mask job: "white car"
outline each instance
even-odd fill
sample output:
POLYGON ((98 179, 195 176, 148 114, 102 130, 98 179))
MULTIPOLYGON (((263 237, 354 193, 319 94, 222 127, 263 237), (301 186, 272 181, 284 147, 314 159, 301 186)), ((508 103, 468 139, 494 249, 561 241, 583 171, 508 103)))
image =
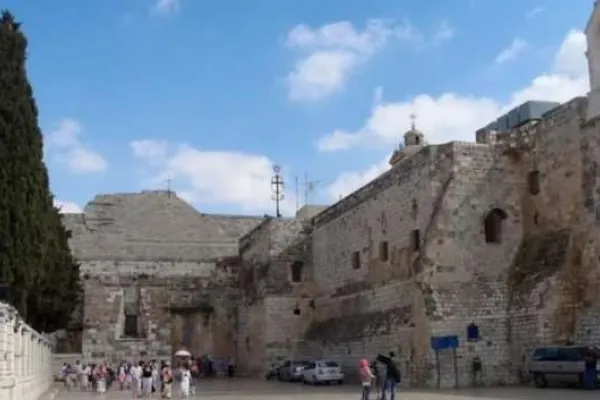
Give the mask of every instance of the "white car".
POLYGON ((303 376, 302 379, 305 384, 319 384, 324 383, 328 384, 334 382, 341 385, 344 381, 344 375, 339 364, 334 361, 318 360, 320 361, 311 361, 302 371, 303 376))

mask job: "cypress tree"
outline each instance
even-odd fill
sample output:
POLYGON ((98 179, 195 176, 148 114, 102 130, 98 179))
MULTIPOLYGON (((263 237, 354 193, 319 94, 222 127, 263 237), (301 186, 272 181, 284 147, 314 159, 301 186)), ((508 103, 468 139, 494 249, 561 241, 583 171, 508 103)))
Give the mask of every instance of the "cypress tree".
POLYGON ((76 304, 65 304, 78 294, 78 268, 72 259, 68 245, 68 234, 62 225, 58 211, 53 205, 53 197, 50 191, 48 173, 43 160, 43 139, 38 124, 38 112, 26 71, 26 61, 27 41, 20 25, 8 11, 3 11, 0 16, 0 280, 11 288, 9 301, 16 306, 24 319, 33 324, 35 328, 43 330, 55 322, 59 325, 64 323, 64 315, 68 316, 76 304), (63 319, 55 319, 62 314, 63 319))

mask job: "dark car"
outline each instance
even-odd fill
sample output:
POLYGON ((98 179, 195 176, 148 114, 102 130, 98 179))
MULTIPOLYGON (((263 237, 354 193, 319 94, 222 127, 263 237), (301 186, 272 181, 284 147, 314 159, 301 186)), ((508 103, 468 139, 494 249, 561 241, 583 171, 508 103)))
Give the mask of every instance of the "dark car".
POLYGON ((278 367, 277 374, 279 380, 281 381, 300 382, 303 378, 303 369, 310 363, 307 361, 296 361, 288 360, 278 367))
POLYGON ((281 364, 279 363, 274 363, 270 365, 265 375, 265 379, 270 380, 278 376, 278 370, 281 364))

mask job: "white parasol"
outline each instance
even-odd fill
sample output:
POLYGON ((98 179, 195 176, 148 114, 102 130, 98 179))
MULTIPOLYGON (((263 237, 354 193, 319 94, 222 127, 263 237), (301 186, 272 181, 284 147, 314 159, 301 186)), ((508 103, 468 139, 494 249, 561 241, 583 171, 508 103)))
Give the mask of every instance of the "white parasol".
POLYGON ((189 351, 181 349, 182 350, 178 350, 175 354, 176 357, 191 357, 191 353, 189 351))

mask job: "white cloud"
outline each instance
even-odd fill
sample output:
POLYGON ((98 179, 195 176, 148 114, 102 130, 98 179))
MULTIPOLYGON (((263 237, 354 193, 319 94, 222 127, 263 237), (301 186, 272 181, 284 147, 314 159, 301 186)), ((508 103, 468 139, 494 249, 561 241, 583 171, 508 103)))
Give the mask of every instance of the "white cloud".
POLYGON ((389 157, 387 157, 379 162, 370 166, 365 170, 361 171, 345 172, 340 175, 334 182, 327 187, 327 193, 332 200, 336 201, 343 197, 348 195, 374 179, 381 174, 389 169, 389 157))
MULTIPOLYGON (((503 113, 528 100, 542 100, 564 102, 589 91, 587 63, 585 55, 586 43, 583 32, 574 30, 568 33, 556 53, 549 71, 534 78, 528 86, 516 91, 503 102, 496 99, 451 93, 446 93, 436 96, 422 94, 403 102, 378 102, 374 104, 370 116, 360 129, 353 131, 339 129, 321 138, 316 144, 320 151, 337 151, 368 144, 380 144, 391 150, 402 138, 404 133, 410 125, 410 113, 418 115, 417 128, 424 132, 426 140, 430 143, 442 143, 454 140, 465 141, 473 141, 475 131, 493 120, 503 113)), ((366 183, 378 169, 372 166, 366 172, 348 173, 342 174, 335 183, 330 186, 328 192, 336 201, 340 193, 349 194, 346 188, 361 186, 357 182, 366 183)))
POLYGON ((290 99, 296 101, 306 100, 313 101, 327 97, 342 89, 352 72, 359 66, 365 63, 388 43, 390 39, 412 40, 419 38, 419 33, 412 28, 407 22, 396 24, 390 21, 374 19, 367 21, 366 27, 362 31, 355 28, 350 22, 346 21, 332 23, 313 29, 305 25, 299 25, 290 30, 287 37, 287 47, 300 53, 300 57, 296 63, 294 69, 287 78, 290 99))
POLYGON ((498 64, 504 63, 513 59, 520 55, 527 47, 527 42, 520 38, 515 38, 508 46, 499 53, 495 59, 495 63, 498 64))
MULTIPOLYGON (((179 196, 193 204, 203 204, 216 203, 240 207, 244 212, 267 213, 273 214, 274 204, 272 197, 273 193, 270 184, 273 173, 272 169, 274 162, 265 156, 236 152, 200 150, 186 145, 173 145, 162 141, 143 140, 131 142, 130 146, 135 156, 149 167, 154 166, 154 172, 150 180, 145 183, 151 185, 162 184, 167 179, 172 179, 175 185, 179 196), (159 153, 163 158, 154 157, 159 153)), ((285 193, 286 197, 282 203, 282 211, 289 214, 294 211, 294 197, 289 193, 285 193)))
POLYGON ((64 214, 81 213, 82 209, 76 203, 72 202, 67 202, 56 200, 54 202, 54 206, 58 208, 60 212, 64 214))
POLYGON ((526 17, 530 19, 531 18, 533 18, 538 15, 544 11, 544 8, 540 7, 537 7, 532 9, 526 13, 526 17))
POLYGON ((104 158, 98 153, 89 148, 83 144, 80 138, 83 131, 80 123, 74 119, 68 118, 64 118, 56 125, 55 129, 48 133, 45 137, 45 143, 51 154, 54 157, 60 162, 66 164, 68 168, 71 172, 80 174, 85 173, 93 173, 102 172, 107 169, 107 164, 104 158))
POLYGON ((433 41, 439 43, 450 39, 453 37, 455 32, 453 27, 449 23, 447 20, 442 20, 438 25, 434 33, 433 37, 433 41))
POLYGON ((146 140, 137 140, 130 143, 130 146, 136 158, 144 160, 147 164, 155 165, 163 163, 168 153, 168 144, 166 141, 146 140))
POLYGON ((156 0, 155 4, 152 6, 151 10, 154 14, 165 15, 171 15, 176 13, 181 10, 181 5, 180 0, 156 0))

